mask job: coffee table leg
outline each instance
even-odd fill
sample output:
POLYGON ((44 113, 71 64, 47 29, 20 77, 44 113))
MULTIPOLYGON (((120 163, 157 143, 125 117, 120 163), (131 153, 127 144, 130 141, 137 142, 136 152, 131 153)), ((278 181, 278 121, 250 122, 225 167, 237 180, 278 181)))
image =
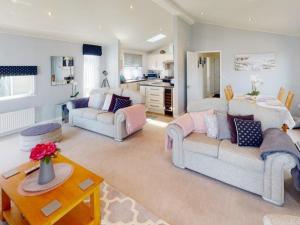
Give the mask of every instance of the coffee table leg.
POLYGON ((4 221, 3 212, 3 211, 8 210, 11 208, 11 203, 10 199, 6 193, 5 193, 3 189, 1 189, 1 213, 0 218, 3 222, 4 221))
POLYGON ((94 218, 94 225, 100 225, 101 218, 100 207, 100 194, 99 187, 96 187, 96 188, 92 194, 91 193, 90 200, 91 213, 93 220, 94 218))

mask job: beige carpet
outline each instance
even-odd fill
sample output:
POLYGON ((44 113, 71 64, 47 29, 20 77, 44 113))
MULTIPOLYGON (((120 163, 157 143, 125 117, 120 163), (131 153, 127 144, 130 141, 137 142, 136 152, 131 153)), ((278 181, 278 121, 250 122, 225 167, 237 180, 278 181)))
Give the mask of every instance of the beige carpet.
MULTIPOLYGON (((106 182, 115 187, 120 191, 134 199, 157 216, 172 225, 257 225, 262 224, 263 215, 270 213, 276 214, 280 213, 284 214, 299 215, 300 209, 300 194, 294 191, 293 187, 289 183, 286 198, 286 203, 284 207, 277 207, 264 201, 258 196, 235 188, 191 171, 179 169, 172 165, 170 152, 164 151, 164 122, 150 121, 141 132, 121 143, 95 133, 67 126, 63 127, 64 140, 59 145, 62 149, 62 153, 105 178, 106 182)), ((0 139, 0 172, 28 160, 28 153, 18 151, 18 136, 15 135, 0 139)), ((300 140, 300 132, 295 132, 294 136, 300 140)))

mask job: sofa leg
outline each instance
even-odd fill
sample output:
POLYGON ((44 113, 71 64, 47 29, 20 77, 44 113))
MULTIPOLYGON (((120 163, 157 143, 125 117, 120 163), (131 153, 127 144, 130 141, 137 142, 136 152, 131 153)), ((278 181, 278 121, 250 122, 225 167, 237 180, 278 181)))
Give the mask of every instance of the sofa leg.
POLYGON ((278 206, 281 207, 285 204, 284 203, 280 203, 272 200, 264 197, 262 195, 262 199, 268 202, 278 206))
POLYGON ((114 138, 114 140, 119 142, 123 142, 123 139, 120 139, 114 138))

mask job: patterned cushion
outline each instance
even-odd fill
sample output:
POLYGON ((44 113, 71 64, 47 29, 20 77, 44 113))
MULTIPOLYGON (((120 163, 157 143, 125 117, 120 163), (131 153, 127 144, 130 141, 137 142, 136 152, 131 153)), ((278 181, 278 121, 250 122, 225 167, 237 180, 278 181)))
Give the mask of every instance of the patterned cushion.
POLYGON ((215 114, 211 115, 208 114, 204 116, 205 124, 207 128, 207 136, 211 138, 217 138, 218 134, 218 129, 217 118, 215 114))
POLYGON ((115 103, 116 105, 116 100, 117 98, 122 99, 128 100, 131 98, 127 97, 121 96, 114 94, 113 93, 110 105, 108 110, 109 112, 113 112, 114 111, 115 103))
POLYGON ((237 132, 237 141, 239 146, 259 147, 260 147, 261 144, 263 140, 263 137, 261 123, 260 121, 246 120, 239 119, 235 118, 234 120, 237 132))
POLYGON ((231 135, 231 142, 234 144, 238 143, 237 142, 237 133, 235 124, 234 120, 235 118, 239 119, 250 120, 254 120, 254 116, 252 115, 243 115, 245 116, 237 115, 233 115, 227 114, 227 119, 231 135))
POLYGON ((113 110, 114 113, 118 110, 122 108, 128 107, 131 106, 131 100, 128 99, 116 98, 116 102, 113 110))

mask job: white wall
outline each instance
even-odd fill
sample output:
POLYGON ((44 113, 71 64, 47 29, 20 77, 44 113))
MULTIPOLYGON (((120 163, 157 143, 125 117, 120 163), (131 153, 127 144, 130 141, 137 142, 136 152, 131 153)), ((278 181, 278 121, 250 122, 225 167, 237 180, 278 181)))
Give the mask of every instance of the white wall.
POLYGON ((184 22, 183 20, 176 16, 173 17, 174 47, 174 79, 175 79, 173 96, 174 108, 174 115, 176 116, 180 115, 184 113, 186 109, 186 51, 189 50, 189 45, 191 41, 191 26, 184 22))
POLYGON ((115 39, 111 44, 104 46, 103 51, 104 49, 104 54, 106 69, 108 73, 108 79, 111 87, 114 88, 119 87, 120 83, 120 71, 121 65, 120 61, 121 49, 119 40, 115 39))
POLYGON ((300 90, 298 86, 300 81, 300 69, 299 65, 300 59, 300 38, 266 33, 234 29, 211 25, 201 24, 200 23, 192 25, 192 36, 189 48, 194 51, 208 51, 221 50, 221 94, 225 94, 222 91, 227 84, 231 84, 235 93, 247 93, 250 89, 250 76, 254 72, 245 72, 235 71, 233 63, 235 54, 252 53, 271 53, 273 52, 277 54, 278 69, 274 71, 259 72, 260 77, 265 81, 261 89, 261 93, 266 94, 276 95, 281 85, 282 86, 295 92, 296 95, 294 103, 293 112, 295 113, 297 109, 296 105, 300 103, 300 90))
POLYGON ((51 86, 51 69, 50 56, 73 56, 75 65, 75 78, 78 82, 81 94, 82 92, 82 81, 83 67, 82 44, 78 44, 49 40, 26 37, 7 34, 0 34, 0 61, 1 65, 38 65, 38 74, 36 77, 36 96, 29 97, 10 100, 0 101, 0 113, 18 110, 31 107, 36 107, 36 121, 39 122, 53 119, 56 117, 55 112, 55 104, 67 101, 71 94, 71 85, 55 86, 51 86))

